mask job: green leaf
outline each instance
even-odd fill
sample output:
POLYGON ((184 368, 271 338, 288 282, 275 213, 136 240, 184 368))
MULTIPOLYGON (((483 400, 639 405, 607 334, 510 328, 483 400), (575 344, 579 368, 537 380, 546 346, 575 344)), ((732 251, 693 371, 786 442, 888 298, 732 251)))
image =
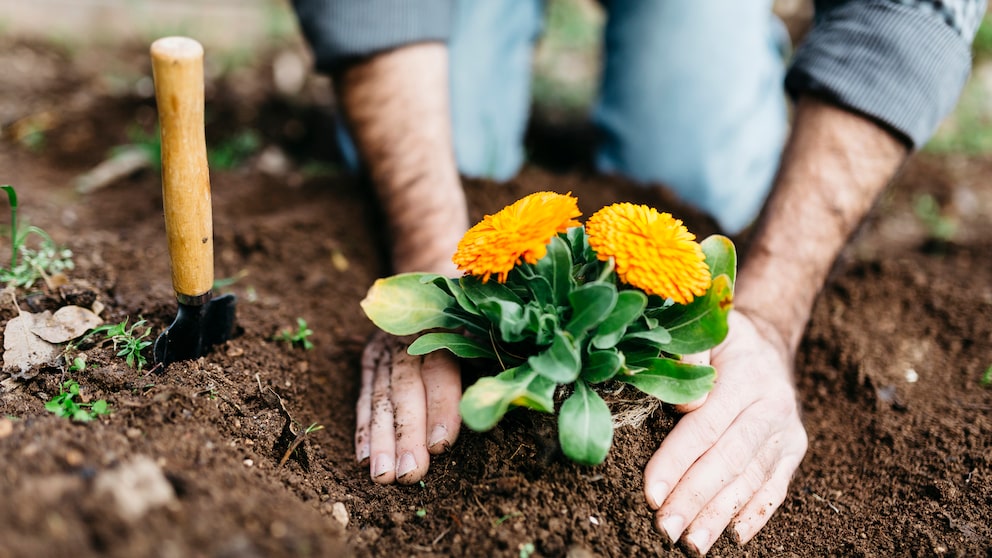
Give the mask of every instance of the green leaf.
POLYGON ((672 335, 664 328, 659 326, 652 329, 628 333, 622 337, 624 341, 633 340, 642 340, 647 341, 654 345, 664 345, 672 342, 672 335))
POLYGON ((541 305, 548 304, 555 304, 555 298, 552 287, 548 280, 542 276, 538 275, 524 279, 525 278, 519 278, 525 285, 531 296, 531 300, 541 305))
POLYGON ((573 313, 571 318, 564 328, 576 338, 581 337, 588 331, 600 324, 610 314, 617 303, 618 295, 616 288, 612 285, 604 283, 588 283, 573 290, 568 297, 573 313))
POLYGON ((389 333, 396 335, 407 335, 434 328, 452 329, 459 326, 458 322, 444 311, 455 304, 455 299, 433 283, 421 281, 426 274, 420 273, 406 273, 376 280, 361 303, 361 307, 376 326, 389 333))
POLYGON ((522 306, 516 302, 493 298, 479 303, 479 309, 486 318, 499 330, 501 339, 506 342, 515 342, 520 341, 525 337, 521 334, 527 327, 527 317, 522 306))
POLYGON ((524 302, 520 297, 509 288, 495 280, 491 280, 484 283, 478 277, 472 276, 464 276, 459 279, 459 283, 465 295, 473 302, 478 305, 493 299, 513 302, 523 307, 524 302))
POLYGON ((704 239, 700 244, 705 256, 705 260, 710 269, 712 278, 721 275, 727 275, 732 286, 735 282, 736 278, 737 257, 733 242, 727 237, 720 235, 712 235, 704 239))
POLYGON ((91 407, 92 412, 99 415, 103 415, 109 413, 109 408, 108 404, 106 400, 101 399, 94 402, 91 407))
POLYGON ((614 349, 594 351, 590 352, 581 373, 581 378, 590 383, 598 383, 606 381, 613 378, 625 365, 625 355, 614 349))
POLYGON ((674 354, 689 354, 701 352, 716 346, 725 339, 728 329, 727 318, 732 306, 733 296, 733 286, 728 275, 721 275, 714 278, 709 291, 686 306, 676 305, 664 312, 658 320, 672 336, 671 342, 666 346, 665 351, 674 354))
POLYGON ((477 307, 464 293, 458 281, 445 276, 434 274, 425 274, 422 280, 428 280, 440 288, 455 299, 459 307, 466 312, 473 315, 481 315, 477 307))
POLYGON ((599 324, 592 342, 593 346, 599 349, 606 349, 615 346, 631 323, 642 314, 647 304, 647 296, 640 291, 630 290, 625 290, 618 293, 618 298, 614 308, 603 322, 599 324))
POLYGON ((549 281, 553 297, 549 302, 558 305, 566 304, 568 294, 574 285, 572 274, 572 259, 569 246, 560 236, 554 236, 548 246, 548 250, 546 256, 538 261, 535 268, 540 275, 549 281))
POLYGON ((571 336, 559 330, 555 332, 555 336, 550 347, 540 353, 529 358, 528 363, 538 374, 558 384, 567 384, 575 381, 578 377, 581 367, 581 361, 579 350, 571 336))
POLYGON ((16 192, 13 186, 7 185, 1 185, 0 189, 4 190, 7 194, 8 199, 9 203, 14 210, 18 207, 18 201, 17 197, 16 192))
POLYGON ((697 400, 712 389, 717 374, 713 366, 688 364, 667 358, 656 358, 644 362, 647 368, 632 375, 618 375, 616 379, 630 384, 644 392, 670 404, 684 404, 697 400))
POLYGON ((612 417, 609 408, 599 395, 580 380, 575 386, 575 392, 562 404, 559 414, 559 441, 564 454, 577 463, 590 466, 599 464, 604 461, 612 443, 613 433, 612 417))
POLYGON ((549 413, 554 411, 553 393, 557 385, 524 366, 508 370, 496 376, 482 377, 464 392, 459 407, 464 423, 472 430, 482 432, 493 428, 512 406, 522 406, 549 413))
POLYGON ((457 333, 448 333, 432 332, 421 335, 408 347, 408 353, 412 355, 424 355, 440 349, 446 349, 456 356, 462 358, 485 358, 496 359, 496 355, 492 347, 473 338, 469 338, 457 333))

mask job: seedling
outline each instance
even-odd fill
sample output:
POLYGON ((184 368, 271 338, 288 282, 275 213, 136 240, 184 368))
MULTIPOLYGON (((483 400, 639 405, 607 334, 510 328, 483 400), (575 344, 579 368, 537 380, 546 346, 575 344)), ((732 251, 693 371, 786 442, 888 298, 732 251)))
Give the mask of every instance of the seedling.
POLYGON ((227 139, 209 150, 208 155, 209 168, 221 170, 229 170, 234 169, 257 151, 261 142, 257 134, 251 131, 246 131, 227 139))
POLYGON ((988 387, 992 386, 992 365, 990 365, 985 371, 982 376, 981 381, 980 381, 982 385, 988 387))
POLYGON ((71 251, 58 247, 48 233, 38 227, 32 226, 21 228, 18 223, 18 201, 15 189, 8 184, 0 186, 6 193, 10 204, 11 220, 10 230, 11 246, 11 260, 8 268, 0 269, 0 282, 16 287, 29 288, 39 279, 43 279, 50 288, 50 276, 75 268, 71 251), (28 240, 32 235, 40 239, 39 247, 35 249, 28 246, 28 240))
POLYGON ((45 409, 63 418, 67 418, 79 422, 89 422, 100 416, 109 415, 111 411, 107 401, 102 399, 89 403, 75 400, 75 397, 80 395, 80 387, 77 381, 70 379, 62 383, 59 394, 45 404, 45 409))
POLYGON ((519 546, 519 558, 529 558, 533 555, 536 550, 535 545, 531 542, 527 542, 529 543, 524 543, 519 546))
POLYGON ((142 355, 142 351, 152 345, 152 341, 147 339, 151 332, 151 327, 147 327, 143 333, 138 333, 138 329, 146 324, 146 320, 141 319, 128 327, 129 318, 125 318, 122 322, 115 324, 107 324, 91 330, 86 337, 103 333, 113 344, 114 350, 118 351, 116 356, 124 356, 127 365, 141 370, 148 360, 142 355))
POLYGON ((312 433, 323 429, 325 427, 317 423, 313 423, 298 434, 292 442, 288 446, 286 451, 280 461, 277 467, 283 467, 293 453, 303 442, 308 435, 312 433))
POLYGON ((307 322, 303 318, 297 317, 297 327, 296 331, 285 329, 281 331, 272 338, 276 341, 284 341, 293 346, 297 345, 302 347, 306 350, 311 350, 315 345, 308 339, 314 333, 308 326, 307 322))
POLYGON ((936 199, 931 194, 924 194, 919 196, 914 200, 913 207, 914 213, 927 229, 927 232, 930 238, 945 242, 951 240, 957 232, 957 224, 952 218, 948 217, 942 213, 940 206, 936 199))

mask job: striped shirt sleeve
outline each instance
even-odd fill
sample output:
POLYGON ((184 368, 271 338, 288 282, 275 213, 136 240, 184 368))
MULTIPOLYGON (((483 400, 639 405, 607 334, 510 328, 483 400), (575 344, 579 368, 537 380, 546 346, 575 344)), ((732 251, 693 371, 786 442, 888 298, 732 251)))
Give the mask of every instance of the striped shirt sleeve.
POLYGON ((786 88, 792 96, 811 93, 871 118, 898 134, 910 147, 919 148, 930 138, 943 118, 953 109, 971 69, 971 42, 986 10, 986 0, 847 0, 833 1, 819 0, 813 27, 797 50, 786 77, 786 88))

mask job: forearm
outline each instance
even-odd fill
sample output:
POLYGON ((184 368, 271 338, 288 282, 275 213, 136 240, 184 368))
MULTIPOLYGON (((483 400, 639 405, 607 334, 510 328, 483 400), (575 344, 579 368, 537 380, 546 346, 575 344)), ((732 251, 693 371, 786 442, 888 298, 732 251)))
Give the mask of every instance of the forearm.
POLYGON ((444 44, 435 42, 415 44, 384 52, 348 66, 335 74, 338 98, 360 156, 370 175, 390 227, 395 272, 414 271, 448 272, 454 269, 449 260, 461 235, 468 228, 465 200, 457 172, 452 143, 448 94, 447 53, 444 44))
POLYGON ((906 158, 908 150, 896 137, 870 120, 810 97, 802 97, 798 103, 791 137, 785 149, 775 187, 757 224, 742 261, 735 301, 735 307, 774 329, 791 354, 797 348, 814 302, 837 256, 878 196, 906 158))

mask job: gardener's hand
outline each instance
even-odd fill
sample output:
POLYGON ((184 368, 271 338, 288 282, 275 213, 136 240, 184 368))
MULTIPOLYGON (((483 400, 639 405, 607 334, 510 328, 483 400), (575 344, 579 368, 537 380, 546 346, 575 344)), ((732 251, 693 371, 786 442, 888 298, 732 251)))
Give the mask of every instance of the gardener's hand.
POLYGON ((436 351, 425 356, 410 356, 406 350, 413 338, 398 338, 380 331, 373 335, 363 354, 361 390, 356 409, 356 457, 360 464, 368 463, 372 480, 384 484, 399 482, 406 485, 420 481, 427 472, 431 454, 443 453, 455 442, 461 423, 458 407, 461 394, 460 365, 445 351, 436 351))
POLYGON ((783 502, 791 478, 807 450, 807 436, 801 423, 792 376, 792 353, 771 328, 765 328, 737 310, 729 315, 730 332, 726 340, 712 351, 711 359, 718 372, 715 387, 698 408, 684 415, 646 466, 644 483, 647 502, 656 512, 656 525, 673 543, 681 538, 690 551, 705 554, 732 520, 736 539, 742 544, 751 539, 783 502))

